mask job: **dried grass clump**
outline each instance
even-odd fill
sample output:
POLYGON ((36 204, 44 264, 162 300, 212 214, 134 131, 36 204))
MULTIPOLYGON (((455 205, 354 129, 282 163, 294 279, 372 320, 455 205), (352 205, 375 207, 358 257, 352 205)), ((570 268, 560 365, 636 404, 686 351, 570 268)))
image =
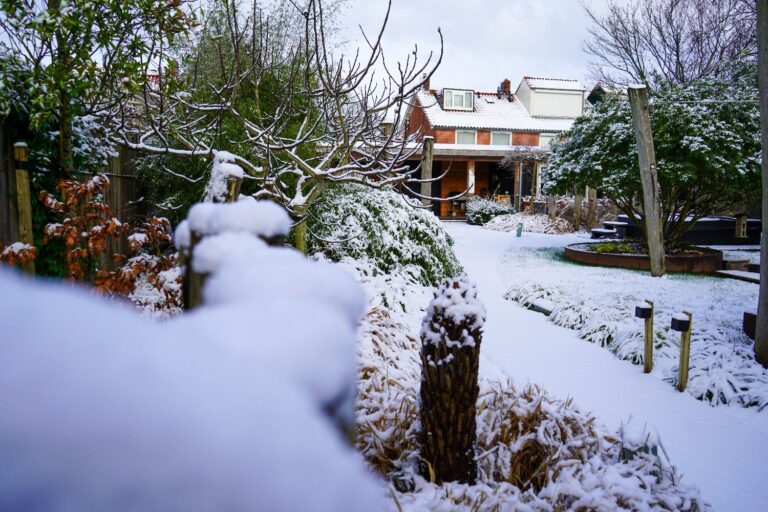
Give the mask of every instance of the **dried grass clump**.
POLYGON ((650 449, 622 459, 622 439, 597 425, 594 417, 578 410, 572 402, 552 399, 539 387, 530 385, 518 390, 509 382, 482 382, 478 400, 477 441, 478 482, 472 485, 449 482, 438 486, 418 475, 419 452, 418 433, 420 428, 418 395, 420 379, 419 343, 406 326, 394 320, 386 310, 375 309, 367 316, 361 329, 360 359, 357 409, 358 445, 366 460, 392 484, 393 510, 412 509, 442 511, 461 510, 484 511, 519 510, 542 511, 581 510, 669 510, 696 511, 708 509, 696 488, 680 483, 675 471, 650 449))

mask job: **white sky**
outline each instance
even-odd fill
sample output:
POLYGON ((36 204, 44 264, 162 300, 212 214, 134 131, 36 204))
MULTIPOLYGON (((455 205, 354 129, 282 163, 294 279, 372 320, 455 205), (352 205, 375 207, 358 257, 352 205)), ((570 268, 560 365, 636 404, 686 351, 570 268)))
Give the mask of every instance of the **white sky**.
MULTIPOLYGON (((387 61, 404 60, 418 43, 419 54, 426 56, 430 50, 437 51, 439 47, 438 26, 442 29, 444 40, 444 54, 442 64, 433 77, 431 88, 465 87, 483 91, 494 91, 504 77, 511 79, 513 92, 523 75, 579 79, 589 86, 588 73, 589 57, 582 51, 582 41, 587 38, 588 20, 579 0, 392 0, 392 10, 383 45, 387 61)), ((371 36, 379 27, 386 9, 386 0, 350 0, 339 21, 342 28, 341 36, 351 47, 361 41, 358 24, 371 36)), ((592 7, 601 10, 607 0, 587 0, 592 7)))

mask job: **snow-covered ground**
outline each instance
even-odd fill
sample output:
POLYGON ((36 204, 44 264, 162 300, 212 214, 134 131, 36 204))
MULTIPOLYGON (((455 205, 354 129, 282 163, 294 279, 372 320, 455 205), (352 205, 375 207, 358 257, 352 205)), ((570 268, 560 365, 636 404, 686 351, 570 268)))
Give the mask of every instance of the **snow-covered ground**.
POLYGON ((508 255, 520 249, 558 247, 583 239, 576 235, 547 235, 525 234, 519 239, 508 233, 496 232, 460 223, 445 223, 446 228, 456 242, 455 250, 468 275, 479 285, 479 296, 486 306, 487 316, 481 359, 481 372, 485 377, 512 378, 519 386, 528 382, 539 384, 557 398, 572 397, 580 408, 591 411, 610 428, 616 429, 631 416, 656 428, 671 460, 685 476, 685 481, 700 486, 704 498, 718 511, 761 510, 764 506, 764 483, 768 478, 768 445, 764 441, 768 431, 768 411, 759 413, 753 408, 713 407, 676 390, 666 382, 643 373, 642 366, 618 359, 615 355, 595 344, 583 342, 575 331, 556 326, 543 315, 528 310, 504 298, 510 284, 509 273, 502 267, 514 261, 508 255))

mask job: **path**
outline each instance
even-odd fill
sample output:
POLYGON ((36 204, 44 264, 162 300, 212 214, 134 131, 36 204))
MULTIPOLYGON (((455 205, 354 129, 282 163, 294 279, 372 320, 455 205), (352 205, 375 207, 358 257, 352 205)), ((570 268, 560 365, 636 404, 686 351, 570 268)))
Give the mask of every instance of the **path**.
POLYGON ((483 342, 481 370, 485 376, 511 376, 516 383, 530 382, 540 384, 553 395, 561 398, 572 397, 582 409, 591 411, 612 429, 630 416, 647 422, 658 430, 663 444, 671 460, 683 474, 686 482, 697 485, 716 511, 766 511, 768 473, 768 410, 758 414, 751 410, 727 407, 714 408, 678 392, 669 384, 643 374, 641 366, 618 360, 607 350, 579 339, 574 332, 551 324, 545 316, 525 309, 503 298, 506 287, 497 266, 501 255, 522 246, 554 247, 574 241, 575 236, 562 236, 525 234, 519 240, 512 234, 491 231, 461 223, 445 223, 446 228, 456 242, 455 251, 470 277, 476 281, 488 313, 483 342))

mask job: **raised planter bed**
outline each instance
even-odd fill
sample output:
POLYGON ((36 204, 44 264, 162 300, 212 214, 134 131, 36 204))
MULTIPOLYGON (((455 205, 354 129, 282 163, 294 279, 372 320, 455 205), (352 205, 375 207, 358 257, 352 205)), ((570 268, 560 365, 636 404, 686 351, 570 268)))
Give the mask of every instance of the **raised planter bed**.
MULTIPOLYGON (((570 244, 565 249, 565 255, 569 260, 584 264, 642 270, 650 270, 650 260, 648 256, 643 254, 621 254, 593 252, 590 247, 595 244, 587 243, 570 244)), ((666 270, 670 272, 714 273, 722 268, 722 252, 710 249, 703 254, 693 255, 667 255, 665 259, 666 270)))

